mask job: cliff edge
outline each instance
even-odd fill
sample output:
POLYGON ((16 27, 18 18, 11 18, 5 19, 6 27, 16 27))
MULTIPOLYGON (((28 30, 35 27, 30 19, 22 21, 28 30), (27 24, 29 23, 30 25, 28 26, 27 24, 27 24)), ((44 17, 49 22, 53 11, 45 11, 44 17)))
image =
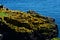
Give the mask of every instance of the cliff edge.
POLYGON ((3 5, 0 5, 0 33, 4 34, 3 35, 3 39, 1 40, 52 40, 50 39, 58 36, 58 31, 57 24, 55 24, 55 19, 48 17, 43 16, 39 14, 34 11, 30 10, 26 12, 22 12, 17 10, 11 10, 7 8, 3 7, 3 5))

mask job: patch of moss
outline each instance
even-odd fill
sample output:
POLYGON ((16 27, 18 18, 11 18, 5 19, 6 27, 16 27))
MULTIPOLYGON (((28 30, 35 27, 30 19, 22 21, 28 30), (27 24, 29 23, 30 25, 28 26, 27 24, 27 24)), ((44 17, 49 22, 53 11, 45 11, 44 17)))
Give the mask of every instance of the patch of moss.
POLYGON ((60 38, 53 38, 50 40, 60 40, 60 38))
POLYGON ((0 12, 0 16, 3 17, 8 16, 6 13, 2 12, 0 12))

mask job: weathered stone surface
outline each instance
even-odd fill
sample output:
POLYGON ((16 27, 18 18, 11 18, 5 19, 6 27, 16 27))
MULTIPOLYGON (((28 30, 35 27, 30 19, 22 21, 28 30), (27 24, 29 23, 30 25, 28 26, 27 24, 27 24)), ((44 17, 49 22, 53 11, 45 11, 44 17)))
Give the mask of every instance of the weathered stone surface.
POLYGON ((52 38, 57 37, 58 33, 58 29, 56 24, 55 23, 55 19, 47 17, 40 15, 34 11, 30 11, 32 10, 25 12, 23 12, 14 10, 10 10, 7 8, 8 9, 4 8, 1 8, 1 7, 0 5, 1 10, 0 9, 0 13, 1 15, 3 12, 4 16, 2 16, 0 15, 0 34, 1 32, 4 36, 3 37, 4 39, 2 40, 46 40, 46 39, 50 40, 52 38))

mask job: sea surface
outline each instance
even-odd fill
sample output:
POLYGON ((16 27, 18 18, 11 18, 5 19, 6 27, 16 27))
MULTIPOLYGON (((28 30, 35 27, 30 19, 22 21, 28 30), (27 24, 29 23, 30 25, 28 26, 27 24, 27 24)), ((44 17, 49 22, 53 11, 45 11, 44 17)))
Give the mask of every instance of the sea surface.
POLYGON ((25 12, 29 10, 33 10, 45 16, 51 17, 55 19, 55 21, 58 26, 59 33, 58 37, 60 37, 60 0, 0 0, 0 4, 2 4, 6 7, 13 10, 17 10, 24 11, 25 12))

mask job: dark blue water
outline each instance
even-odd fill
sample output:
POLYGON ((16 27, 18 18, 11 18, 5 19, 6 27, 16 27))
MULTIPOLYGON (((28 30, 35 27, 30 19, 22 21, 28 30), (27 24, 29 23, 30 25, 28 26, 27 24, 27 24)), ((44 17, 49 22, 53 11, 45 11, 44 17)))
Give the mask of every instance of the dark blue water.
POLYGON ((45 16, 49 16, 50 17, 55 18, 56 22, 58 25, 59 33, 58 37, 60 37, 60 0, 0 0, 0 4, 2 4, 6 7, 13 10, 21 10, 22 11, 33 10, 45 16))

